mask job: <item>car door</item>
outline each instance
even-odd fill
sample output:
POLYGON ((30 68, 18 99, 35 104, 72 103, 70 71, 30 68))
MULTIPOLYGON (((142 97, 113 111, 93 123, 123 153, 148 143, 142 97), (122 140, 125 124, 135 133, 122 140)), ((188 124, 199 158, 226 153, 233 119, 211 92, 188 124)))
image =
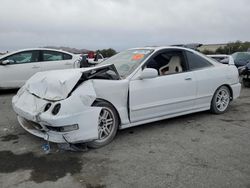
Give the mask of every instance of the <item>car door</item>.
POLYGON ((155 68, 158 72, 164 66, 164 62, 157 60, 157 57, 162 53, 167 53, 172 59, 173 55, 177 56, 179 55, 181 59, 182 68, 182 72, 173 73, 165 75, 159 75, 158 77, 149 79, 135 79, 130 81, 129 90, 129 106, 130 118, 131 122, 135 122, 170 115, 181 113, 193 109, 194 103, 196 96, 196 80, 192 72, 188 71, 185 57, 183 51, 175 51, 164 51, 157 54, 147 61, 145 68, 155 68))
POLYGON ((63 69, 67 69, 74 68, 74 63, 72 60, 72 55, 61 52, 49 50, 43 50, 41 51, 42 55, 42 63, 41 63, 43 71, 54 70, 63 69))
POLYGON ((0 87, 5 88, 17 88, 23 86, 26 80, 27 80, 36 73, 40 71, 42 71, 39 60, 39 53, 38 49, 33 51, 25 51, 16 53, 6 57, 0 60, 0 61, 9 60, 9 63, 5 65, 0 65, 0 87))

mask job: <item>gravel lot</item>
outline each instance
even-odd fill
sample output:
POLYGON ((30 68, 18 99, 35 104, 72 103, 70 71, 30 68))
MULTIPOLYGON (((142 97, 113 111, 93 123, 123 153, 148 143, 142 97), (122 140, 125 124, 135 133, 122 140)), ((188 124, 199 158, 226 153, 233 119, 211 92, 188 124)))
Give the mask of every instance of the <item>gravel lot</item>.
POLYGON ((121 187, 193 187, 210 187, 217 188, 230 187, 234 188, 241 187, 250 188, 250 89, 243 88, 240 98, 233 102, 228 112, 222 115, 214 115, 207 112, 198 113, 148 124, 120 131, 113 142, 107 146, 96 150, 90 150, 86 152, 71 152, 58 150, 57 145, 52 145, 51 153, 46 155, 41 147, 44 141, 27 133, 19 126, 11 106, 11 99, 16 91, 0 91, 0 187, 33 187, 84 187, 91 188, 112 187, 116 188, 121 187))

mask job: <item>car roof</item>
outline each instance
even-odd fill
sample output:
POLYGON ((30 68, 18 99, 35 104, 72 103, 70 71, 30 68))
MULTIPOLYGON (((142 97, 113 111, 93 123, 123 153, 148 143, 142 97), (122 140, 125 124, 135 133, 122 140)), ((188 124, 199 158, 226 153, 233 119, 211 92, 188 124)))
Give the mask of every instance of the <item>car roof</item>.
POLYGON ((176 49, 185 50, 193 52, 195 52, 195 50, 189 48, 177 46, 147 46, 145 47, 131 48, 128 50, 134 50, 138 49, 136 50, 143 49, 153 50, 157 51, 165 49, 176 49))
POLYGON ((52 51, 61 52, 69 54, 73 56, 77 55, 63 50, 58 49, 46 48, 27 48, 25 49, 21 49, 16 51, 10 52, 1 56, 0 57, 3 58, 13 54, 25 51, 41 50, 47 50, 52 51))
POLYGON ((224 54, 210 54, 206 56, 213 57, 228 57, 230 55, 224 54))

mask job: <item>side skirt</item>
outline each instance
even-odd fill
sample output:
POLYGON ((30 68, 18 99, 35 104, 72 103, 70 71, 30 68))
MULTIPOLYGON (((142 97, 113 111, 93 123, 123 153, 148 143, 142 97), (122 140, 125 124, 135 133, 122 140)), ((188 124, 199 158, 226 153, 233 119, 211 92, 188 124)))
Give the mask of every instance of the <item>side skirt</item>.
POLYGON ((171 118, 180 116, 193 113, 198 112, 205 111, 210 109, 210 106, 206 106, 208 107, 204 107, 191 110, 187 111, 180 112, 172 114, 169 114, 165 116, 161 116, 156 118, 149 119, 141 121, 135 122, 129 124, 125 124, 120 126, 120 129, 123 129, 136 126, 144 124, 158 121, 171 118))

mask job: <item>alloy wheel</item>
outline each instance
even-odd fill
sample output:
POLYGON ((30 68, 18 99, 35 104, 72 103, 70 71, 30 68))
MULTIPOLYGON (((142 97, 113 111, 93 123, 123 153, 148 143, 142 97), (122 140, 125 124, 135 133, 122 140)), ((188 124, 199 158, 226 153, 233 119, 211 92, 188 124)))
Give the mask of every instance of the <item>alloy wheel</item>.
POLYGON ((114 128, 114 122, 115 124, 114 116, 113 112, 109 109, 105 107, 103 107, 100 113, 99 119, 98 122, 98 132, 99 140, 103 140, 101 141, 108 139, 112 132, 114 128))
POLYGON ((223 88, 221 88, 218 92, 216 98, 216 108, 220 111, 222 112, 225 111, 229 104, 230 100, 230 94, 227 92, 229 91, 223 88))

